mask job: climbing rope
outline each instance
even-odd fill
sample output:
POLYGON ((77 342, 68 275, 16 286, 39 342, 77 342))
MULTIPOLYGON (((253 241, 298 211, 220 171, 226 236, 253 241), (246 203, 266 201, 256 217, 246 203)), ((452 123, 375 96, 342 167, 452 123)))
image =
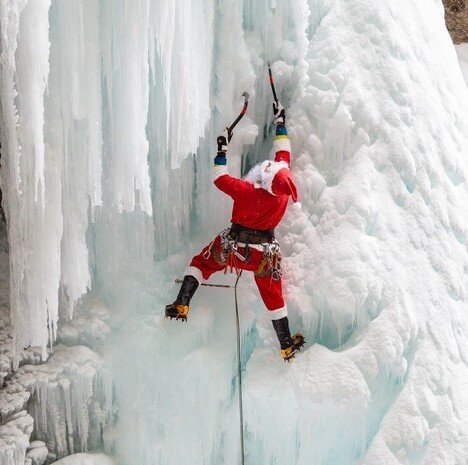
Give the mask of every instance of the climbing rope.
MULTIPOLYGON (((239 270, 234 286, 228 285, 212 284, 202 283, 201 286, 220 288, 234 288, 235 305, 236 315, 236 325, 237 345, 238 385, 238 402, 239 406, 240 428, 241 461, 241 465, 245 465, 244 431, 243 407, 242 386, 242 375, 241 352, 241 341, 239 317, 237 286, 243 270, 239 270)), ((182 283, 182 279, 175 279, 175 283, 182 283)))
POLYGON ((242 375, 241 352, 241 346, 240 331, 239 316, 238 301, 237 290, 237 286, 243 270, 239 270, 241 271, 237 274, 237 278, 234 287, 235 304, 236 314, 237 343, 237 350, 238 372, 238 399, 239 405, 240 427, 241 460, 241 464, 245 465, 244 434, 243 406, 242 387, 242 375))
MULTIPOLYGON (((233 286, 220 284, 213 284, 203 283, 200 285, 205 287, 224 288, 233 288, 233 286)), ((175 279, 174 282, 178 284, 182 284, 183 282, 183 280, 179 278, 175 279)))

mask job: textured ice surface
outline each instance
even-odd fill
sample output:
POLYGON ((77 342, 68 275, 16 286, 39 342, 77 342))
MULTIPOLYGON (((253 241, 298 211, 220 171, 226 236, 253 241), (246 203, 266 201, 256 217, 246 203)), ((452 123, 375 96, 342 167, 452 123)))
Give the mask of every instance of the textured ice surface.
MULTIPOLYGON (((242 277, 240 306, 243 340, 246 464, 293 463, 297 465, 465 464, 468 454, 467 339, 467 191, 468 95, 444 22, 439 0, 321 0, 273 1, 233 0, 192 2, 136 0, 22 1, 3 3, 0 11, 1 47, 2 182, 10 224, 12 307, 18 345, 45 344, 56 328, 59 294, 63 308, 71 315, 75 302, 88 287, 111 309, 113 331, 103 342, 105 359, 111 367, 119 413, 118 422, 105 433, 106 444, 126 465, 227 464, 239 462, 233 291, 201 288, 193 302, 189 324, 179 325, 161 320, 163 309, 176 291, 172 279, 182 272, 190 256, 227 223, 230 204, 211 185, 210 176, 215 136, 236 115, 244 89, 252 95, 248 116, 242 121, 229 147, 229 166, 234 174, 267 157, 271 147, 271 96, 266 74, 266 59, 272 60, 279 94, 288 111, 288 125, 293 148, 293 169, 300 189, 303 211, 290 211, 278 232, 285 258, 285 289, 294 329, 302 327, 310 344, 293 365, 284 365, 277 353, 277 343, 249 276, 242 277)), ((102 432, 86 421, 90 398, 110 399, 105 389, 92 389, 96 355, 78 348, 86 368, 73 367, 69 349, 60 349, 57 363, 43 369, 48 387, 38 391, 53 400, 37 404, 44 416, 37 421, 56 449, 67 453, 102 432), (83 382, 64 410, 58 394, 69 387, 63 366, 83 382), (71 413, 71 417, 45 422, 53 409, 71 413), (72 435, 65 435, 64 424, 74 427, 72 435)), ((64 327, 64 339, 88 341, 102 323, 85 314, 76 326, 64 327)), ((99 407, 97 424, 104 427, 108 415, 99 407)), ((22 368, 25 385, 33 378, 22 368)), ((212 280, 233 282, 223 275, 212 280)))
MULTIPOLYGON (((302 194, 303 212, 291 211, 278 233, 284 249, 286 290, 294 328, 303 327, 310 345, 292 366, 285 366, 279 359, 272 330, 253 292, 250 277, 244 277, 241 286, 241 315, 244 325, 245 371, 246 463, 272 463, 321 464, 464 463, 468 454, 465 426, 468 416, 466 390, 467 369, 466 316, 466 235, 467 227, 466 150, 468 134, 466 105, 467 95, 439 5, 432 3, 335 2, 297 2, 293 8, 279 1, 275 10, 261 2, 244 4, 245 45, 251 65, 243 69, 244 74, 254 73, 252 119, 261 127, 269 128, 260 96, 266 95, 264 56, 284 58, 273 63, 279 90, 287 105, 294 156, 293 168, 302 194), (256 330, 251 330, 252 310, 258 315, 256 330)), ((233 371, 235 367, 233 301, 229 291, 199 290, 187 326, 161 322, 158 317, 172 289, 168 284, 139 299, 132 307, 143 312, 115 336, 113 355, 120 415, 115 449, 128 463, 169 464, 190 455, 192 463, 228 463, 238 452, 233 371), (155 301, 154 315, 148 318, 143 309, 155 301), (186 431, 183 446, 176 439, 180 430, 186 431), (142 354, 143 346, 150 352, 135 359, 134 353, 142 354), (224 408, 229 391, 231 410, 224 408)), ((246 123, 231 146, 230 161, 237 169, 242 139, 254 133, 246 123)), ((258 141, 247 155, 246 164, 266 156, 270 145, 258 141)), ((172 257, 159 267, 171 276, 183 268, 182 257, 172 257)), ((200 212, 217 200, 200 188, 196 203, 200 212)), ((234 19, 228 25, 220 21, 220 48, 236 26, 234 19)), ((199 238, 182 256, 198 248, 206 238, 199 238)), ((202 155, 195 165, 202 178, 204 170, 202 155)), ((217 222, 218 206, 207 209, 217 222)), ((216 231, 207 218, 205 231, 216 231)))
POLYGON ((29 349, 14 355, 10 323, 8 302, 9 278, 8 267, 9 263, 5 224, 0 221, 0 350, 0 465, 24 465, 30 436, 33 429, 33 418, 24 410, 30 395, 21 385, 4 385, 5 378, 10 376, 17 364, 36 363, 40 361, 40 352, 29 349))
POLYGON ((467 162, 466 153, 468 132, 467 93, 442 19, 442 9, 427 3, 401 2, 394 4, 358 1, 342 3, 332 2, 308 46, 304 89, 299 89, 289 108, 291 135, 295 157, 294 171, 302 195, 303 213, 291 211, 281 228, 290 311, 315 344, 287 371, 276 365, 268 349, 256 349, 247 364, 246 397, 248 403, 247 430, 252 439, 252 462, 281 463, 294 456, 295 463, 364 463, 373 464, 412 463, 465 463, 468 453, 465 425, 468 417, 467 378, 466 301, 467 162), (268 424, 294 410, 294 423, 285 429, 279 421, 265 431, 265 418, 268 424), (265 379, 275 379, 276 383, 265 383, 265 379), (445 115, 436 121, 434 115, 445 115), (346 43, 337 39, 346 36, 346 43))
POLYGON ((466 44, 460 44, 456 46, 456 49, 461 69, 464 76, 465 81, 468 86, 468 44, 464 43, 466 44))
POLYGON ((60 203, 60 177, 51 152, 45 153, 44 108, 44 96, 49 75, 48 13, 50 2, 46 0, 24 1, 3 2, 0 9, 1 47, 1 106, 2 122, 1 129, 2 151, 2 188, 5 204, 5 212, 8 220, 11 263, 10 297, 12 322, 14 326, 17 346, 22 348, 32 345, 46 346, 49 338, 55 332, 58 313, 58 289, 60 278, 60 248, 62 233, 62 217, 60 203))
POLYGON ((31 396, 28 405, 28 410, 34 418, 34 437, 40 438, 46 442, 50 451, 60 457, 76 452, 86 451, 99 446, 102 433, 110 419, 112 404, 112 396, 110 380, 99 356, 88 348, 83 346, 67 347, 58 345, 54 348, 54 352, 46 363, 38 366, 25 365, 19 369, 7 383, 7 389, 17 386, 24 388, 31 396))
POLYGON ((61 320, 59 324, 57 338, 58 342, 69 346, 78 345, 84 345, 93 349, 102 349, 105 340, 111 331, 110 323, 111 315, 110 309, 100 301, 94 298, 83 299, 79 308, 74 315, 72 320, 65 319, 61 320))
POLYGON ((30 445, 26 454, 25 465, 41 465, 47 460, 49 453, 48 449, 43 441, 33 441, 30 445))
POLYGON ((41 465, 50 452, 53 457, 61 457, 79 451, 95 449, 101 445, 103 432, 110 419, 112 411, 112 388, 109 377, 99 356, 85 346, 67 347, 58 345, 54 349, 54 353, 44 365, 23 365, 7 380, 0 392, 0 444, 5 450, 4 457, 14 457, 14 461, 0 461, 1 465, 23 464, 26 456, 33 465, 41 465), (40 441, 29 442, 30 434, 47 442, 47 447, 40 441), (31 415, 27 414, 26 408, 31 415))
POLYGON ((3 465, 23 465, 25 461, 26 452, 29 445, 29 438, 33 429, 33 418, 23 410, 13 416, 10 420, 5 423, 0 425, 0 463, 3 465))
POLYGON ((102 454, 89 454, 81 453, 69 456, 58 461, 53 463, 52 465, 114 465, 114 461, 110 458, 102 454))

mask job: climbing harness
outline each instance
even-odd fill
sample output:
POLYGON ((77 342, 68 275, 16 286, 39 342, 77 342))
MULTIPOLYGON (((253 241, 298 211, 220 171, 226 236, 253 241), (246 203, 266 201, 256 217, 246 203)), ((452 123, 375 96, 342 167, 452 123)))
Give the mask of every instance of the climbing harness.
POLYGON ((282 277, 281 264, 281 251, 279 243, 274 238, 274 231, 258 231, 243 227, 233 224, 231 228, 224 229, 218 236, 213 239, 204 253, 203 258, 208 260, 213 253, 216 261, 224 266, 224 273, 236 271, 238 275, 242 269, 239 262, 246 263, 250 260, 250 249, 251 245, 260 245, 262 248, 263 256, 258 268, 254 273, 259 277, 271 276, 272 281, 277 281, 282 277), (220 250, 213 249, 217 237, 220 238, 220 250), (255 235, 262 239, 262 242, 255 241, 255 235), (244 248, 244 255, 239 251, 239 247, 244 248))
POLYGON ((237 261, 246 262, 249 260, 249 253, 248 246, 246 243, 245 251, 245 255, 242 255, 238 250, 238 241, 230 237, 230 228, 227 228, 220 233, 209 245, 203 256, 204 259, 208 260, 213 252, 215 254, 215 260, 219 263, 225 265, 224 273, 226 274, 229 268, 231 273, 232 273, 235 268, 237 275, 241 270, 237 265, 237 261), (221 251, 215 250, 213 251, 213 247, 218 236, 220 236, 221 247, 221 251))
POLYGON ((275 240, 272 242, 267 244, 263 244, 263 258, 257 271, 255 274, 258 276, 266 276, 271 275, 271 279, 274 281, 280 280, 282 276, 281 263, 281 250, 278 242, 275 240))

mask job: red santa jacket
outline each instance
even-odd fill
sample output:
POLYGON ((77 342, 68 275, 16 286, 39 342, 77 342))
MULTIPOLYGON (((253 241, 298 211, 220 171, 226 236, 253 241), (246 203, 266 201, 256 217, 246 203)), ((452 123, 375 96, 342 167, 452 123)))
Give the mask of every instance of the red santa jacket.
POLYGON ((213 176, 216 187, 231 197, 234 202, 231 221, 249 228, 260 230, 273 229, 279 224, 285 213, 290 195, 295 203, 297 199, 297 190, 290 169, 290 142, 284 130, 282 135, 277 135, 274 143, 275 157, 274 161, 267 160, 255 166, 243 180, 230 175, 226 165, 215 165, 213 169, 213 176))

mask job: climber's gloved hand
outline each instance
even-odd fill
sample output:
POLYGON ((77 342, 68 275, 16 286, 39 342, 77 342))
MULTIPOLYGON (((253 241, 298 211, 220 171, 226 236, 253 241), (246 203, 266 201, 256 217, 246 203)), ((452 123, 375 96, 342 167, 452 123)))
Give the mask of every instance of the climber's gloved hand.
POLYGON ((227 146, 233 134, 229 134, 226 129, 222 134, 217 137, 217 155, 214 160, 214 165, 226 165, 226 156, 227 146))
POLYGON ((284 108, 278 100, 278 102, 274 101, 273 104, 273 112, 275 120, 275 122, 278 126, 278 124, 285 125, 285 121, 286 117, 285 110, 284 108))
POLYGON ((227 134, 227 130, 217 137, 217 149, 218 153, 221 152, 222 152, 226 153, 227 149, 228 141, 227 134))

